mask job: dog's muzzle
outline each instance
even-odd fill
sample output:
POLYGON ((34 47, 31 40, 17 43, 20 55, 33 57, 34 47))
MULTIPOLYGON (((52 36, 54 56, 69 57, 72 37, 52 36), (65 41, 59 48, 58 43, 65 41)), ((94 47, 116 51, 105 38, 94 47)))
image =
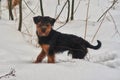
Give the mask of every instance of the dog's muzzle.
POLYGON ((41 30, 43 33, 46 31, 47 27, 48 26, 43 26, 42 25, 41 30))

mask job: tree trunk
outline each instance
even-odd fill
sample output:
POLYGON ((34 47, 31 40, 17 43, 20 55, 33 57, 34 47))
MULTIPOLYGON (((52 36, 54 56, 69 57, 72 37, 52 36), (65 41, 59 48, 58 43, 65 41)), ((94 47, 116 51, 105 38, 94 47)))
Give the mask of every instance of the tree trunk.
POLYGON ((18 30, 21 31, 22 27, 22 0, 20 0, 19 7, 19 25, 18 30))
POLYGON ((44 16, 43 5, 42 4, 42 0, 40 0, 40 5, 41 15, 44 16))
POLYGON ((71 11, 71 20, 75 19, 74 18, 74 0, 72 0, 72 4, 71 11))
POLYGON ((70 10, 70 2, 71 1, 67 0, 68 2, 68 9, 67 18, 66 22, 70 21, 69 20, 70 10))
POLYGON ((14 20, 13 14, 12 11, 12 0, 8 0, 8 4, 9 14, 9 20, 14 20))
POLYGON ((60 5, 60 0, 58 0, 58 5, 60 5))
POLYGON ((0 1, 0 20, 1 18, 2 13, 1 6, 1 0, 0 1))

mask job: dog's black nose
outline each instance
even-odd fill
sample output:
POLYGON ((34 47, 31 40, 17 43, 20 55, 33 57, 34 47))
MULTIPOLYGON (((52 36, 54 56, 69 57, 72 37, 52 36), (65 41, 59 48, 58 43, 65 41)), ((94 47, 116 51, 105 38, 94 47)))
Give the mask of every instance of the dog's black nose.
POLYGON ((44 28, 43 27, 42 32, 45 32, 46 30, 46 28, 44 28))
POLYGON ((43 33, 44 32, 45 32, 47 28, 46 26, 42 26, 41 28, 43 33))

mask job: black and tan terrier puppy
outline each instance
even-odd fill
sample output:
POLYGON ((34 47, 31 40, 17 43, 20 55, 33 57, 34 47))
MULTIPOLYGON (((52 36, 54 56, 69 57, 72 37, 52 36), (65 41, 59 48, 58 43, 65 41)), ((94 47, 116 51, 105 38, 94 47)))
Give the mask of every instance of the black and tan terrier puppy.
POLYGON ((40 45, 42 49, 41 53, 38 56, 35 62, 36 63, 42 62, 42 61, 47 55, 48 59, 48 63, 55 63, 55 54, 58 53, 63 52, 68 50, 68 54, 72 54, 72 58, 80 59, 84 59, 84 58, 86 55, 88 51, 87 48, 95 49, 99 49, 101 46, 101 42, 98 40, 97 39, 98 45, 94 46, 92 45, 88 42, 82 38, 74 35, 68 34, 64 34, 54 30, 52 27, 54 25, 55 21, 55 19, 47 16, 41 17, 43 16, 36 16, 33 18, 35 25, 36 23, 36 33, 38 37, 38 42, 40 45))

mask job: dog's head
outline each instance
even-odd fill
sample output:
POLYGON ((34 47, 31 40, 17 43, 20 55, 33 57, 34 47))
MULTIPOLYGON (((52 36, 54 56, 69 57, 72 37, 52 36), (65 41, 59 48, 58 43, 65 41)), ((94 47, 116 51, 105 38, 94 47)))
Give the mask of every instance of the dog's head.
POLYGON ((51 30, 53 25, 54 25, 55 21, 55 19, 47 16, 42 17, 44 16, 36 16, 34 17, 33 18, 34 22, 36 25, 36 29, 39 36, 48 36, 51 30))

